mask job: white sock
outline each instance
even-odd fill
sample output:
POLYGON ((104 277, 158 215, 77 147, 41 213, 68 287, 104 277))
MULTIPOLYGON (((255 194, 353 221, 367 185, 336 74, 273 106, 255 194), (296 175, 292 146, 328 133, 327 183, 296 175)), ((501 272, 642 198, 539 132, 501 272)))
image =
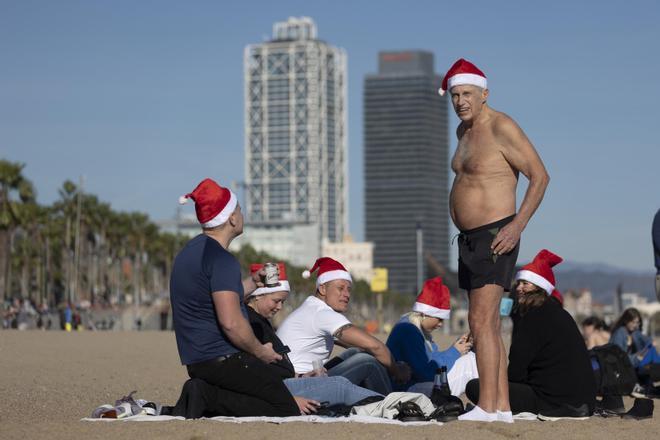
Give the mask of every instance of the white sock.
POLYGON ((499 422, 510 423, 514 423, 514 421, 513 416, 511 411, 501 411, 497 410, 497 421, 499 422))
POLYGON ((485 411, 478 406, 475 406, 472 410, 458 417, 458 420, 465 421, 469 421, 492 422, 497 421, 498 418, 497 413, 489 413, 485 411))

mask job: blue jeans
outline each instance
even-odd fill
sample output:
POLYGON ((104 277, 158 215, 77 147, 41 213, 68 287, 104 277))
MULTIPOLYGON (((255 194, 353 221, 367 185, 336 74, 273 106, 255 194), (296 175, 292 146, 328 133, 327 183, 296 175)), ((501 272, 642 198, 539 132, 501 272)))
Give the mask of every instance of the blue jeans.
POLYGON ((342 376, 348 379, 352 383, 376 392, 382 395, 386 395, 392 392, 392 385, 388 374, 384 366, 370 354, 362 352, 359 348, 349 348, 338 356, 344 360, 337 365, 328 370, 328 376, 342 376))
POLYGON ((291 395, 303 397, 321 402, 327 401, 329 405, 336 405, 338 404, 351 405, 370 396, 378 396, 379 394, 370 390, 355 385, 345 378, 340 376, 335 377, 321 377, 295 378, 285 379, 284 383, 291 395))

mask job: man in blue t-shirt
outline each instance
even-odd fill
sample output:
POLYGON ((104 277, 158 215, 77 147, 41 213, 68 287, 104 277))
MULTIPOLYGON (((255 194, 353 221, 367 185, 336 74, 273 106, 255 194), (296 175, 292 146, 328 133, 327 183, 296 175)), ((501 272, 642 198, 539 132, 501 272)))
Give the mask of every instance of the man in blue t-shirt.
POLYGON ((181 362, 186 366, 190 379, 201 379, 219 388, 218 398, 214 405, 218 414, 230 416, 288 416, 300 414, 297 404, 278 375, 268 364, 281 359, 281 355, 274 351, 271 344, 261 344, 255 336, 248 321, 243 297, 257 288, 258 277, 241 280, 240 264, 227 249, 233 239, 243 232, 243 217, 235 195, 212 180, 206 179, 179 201, 183 203, 189 198, 195 201, 196 215, 202 227, 202 233, 188 242, 175 258, 170 283, 170 293, 174 329, 181 362))

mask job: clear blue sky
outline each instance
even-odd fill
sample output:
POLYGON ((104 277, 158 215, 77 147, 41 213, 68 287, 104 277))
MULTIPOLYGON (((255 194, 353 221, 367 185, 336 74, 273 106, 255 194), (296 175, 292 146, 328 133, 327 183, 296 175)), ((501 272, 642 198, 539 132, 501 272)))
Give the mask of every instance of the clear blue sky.
POLYGON ((660 142, 658 138, 660 90, 660 1, 451 2, 443 1, 239 1, 60 1, 0 0, 0 157, 27 163, 25 174, 36 184, 41 203, 52 203, 62 182, 85 174, 87 189, 120 210, 142 210, 156 220, 174 216, 178 196, 192 189, 200 179, 209 175, 224 183, 243 178, 243 47, 270 37, 273 22, 304 14, 316 20, 320 38, 347 50, 349 74, 350 230, 359 239, 363 237, 362 91, 364 75, 376 71, 378 50, 425 49, 435 53, 437 70, 442 73, 460 56, 474 61, 489 76, 490 105, 515 117, 538 149, 552 177, 544 202, 523 235, 520 263, 528 260, 542 247, 548 247, 571 261, 602 262, 650 272, 653 265, 650 232, 653 215, 660 206, 660 142))

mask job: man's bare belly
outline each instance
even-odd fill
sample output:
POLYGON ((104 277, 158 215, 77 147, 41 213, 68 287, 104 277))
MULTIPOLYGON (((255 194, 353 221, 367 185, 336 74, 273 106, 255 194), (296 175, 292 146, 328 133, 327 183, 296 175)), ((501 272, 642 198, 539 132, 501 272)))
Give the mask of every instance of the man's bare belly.
POLYGON ((516 180, 499 178, 495 179, 477 178, 459 174, 454 181, 450 196, 450 211, 452 219, 457 228, 462 231, 473 229, 503 219, 516 213, 516 200, 515 196, 516 180))

